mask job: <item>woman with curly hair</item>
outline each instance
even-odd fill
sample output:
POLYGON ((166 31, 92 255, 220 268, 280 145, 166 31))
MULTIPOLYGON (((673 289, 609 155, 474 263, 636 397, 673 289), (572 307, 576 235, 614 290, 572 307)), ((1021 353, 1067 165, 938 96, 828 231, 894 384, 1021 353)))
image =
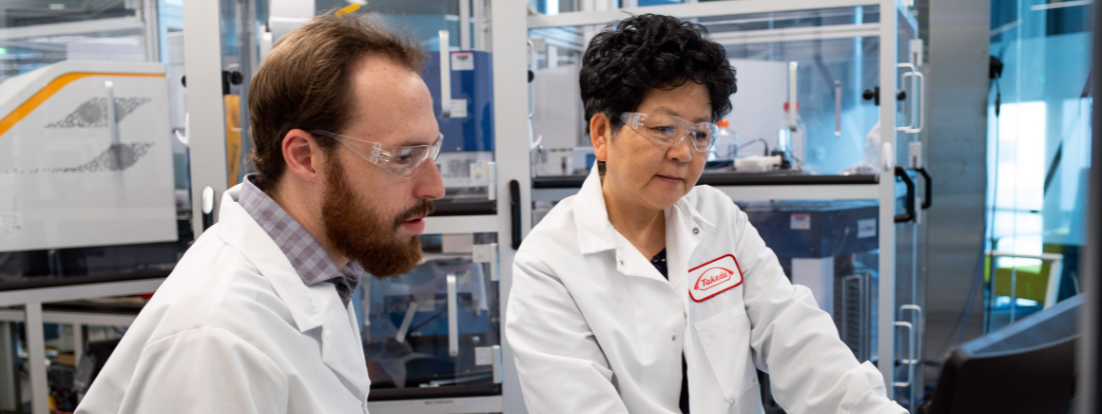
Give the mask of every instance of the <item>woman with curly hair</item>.
POLYGON ((578 194, 561 201, 531 232, 516 254, 505 335, 513 351, 528 411, 540 413, 755 413, 763 411, 756 370, 770 373, 774 398, 790 413, 902 413, 906 411, 888 399, 880 372, 868 362, 860 363, 840 339, 830 316, 818 307, 809 289, 790 284, 774 254, 730 198, 712 187, 695 185, 718 131, 715 123, 731 111, 729 96, 737 91, 735 73, 722 46, 705 38, 705 28, 667 16, 649 14, 629 17, 594 36, 584 56, 579 80, 588 128, 598 163, 578 194))

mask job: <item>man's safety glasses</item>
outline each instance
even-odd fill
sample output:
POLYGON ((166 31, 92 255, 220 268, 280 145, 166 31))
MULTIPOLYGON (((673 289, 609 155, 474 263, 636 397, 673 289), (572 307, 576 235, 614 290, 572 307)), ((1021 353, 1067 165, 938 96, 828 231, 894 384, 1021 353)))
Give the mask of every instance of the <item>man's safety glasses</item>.
POLYGON ((679 145, 687 136, 691 138, 692 147, 699 152, 707 152, 714 142, 718 134, 718 128, 716 124, 707 122, 701 123, 694 123, 677 116, 661 114, 649 114, 633 112, 629 112, 619 115, 625 124, 638 133, 661 145, 668 146, 679 145))
POLYGON ((387 146, 383 144, 319 130, 314 130, 309 133, 334 139, 346 146, 362 158, 399 177, 409 177, 425 161, 431 159, 435 161, 441 150, 443 135, 439 133, 437 139, 433 144, 403 147, 399 146, 387 146))

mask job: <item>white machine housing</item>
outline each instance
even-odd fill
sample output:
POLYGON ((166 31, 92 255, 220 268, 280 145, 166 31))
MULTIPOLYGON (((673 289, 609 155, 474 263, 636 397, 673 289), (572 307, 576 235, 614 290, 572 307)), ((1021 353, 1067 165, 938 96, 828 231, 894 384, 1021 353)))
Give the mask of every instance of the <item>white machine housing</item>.
POLYGON ((50 65, 0 83, 0 251, 10 251, 174 241, 178 238, 175 203, 168 92, 165 66, 161 63, 81 61, 70 60, 50 65))

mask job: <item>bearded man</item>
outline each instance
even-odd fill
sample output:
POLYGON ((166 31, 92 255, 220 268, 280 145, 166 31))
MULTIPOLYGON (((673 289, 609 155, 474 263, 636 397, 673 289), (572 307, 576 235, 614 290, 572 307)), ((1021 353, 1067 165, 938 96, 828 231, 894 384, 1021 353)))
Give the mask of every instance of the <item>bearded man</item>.
POLYGON ((251 82, 248 103, 255 147, 251 156, 257 172, 222 196, 219 221, 197 240, 134 322, 80 404, 76 413, 366 413, 370 384, 356 321, 348 303, 365 273, 381 278, 408 272, 420 261, 423 218, 433 211, 432 201, 445 195, 434 160, 442 144, 430 94, 419 74, 425 56, 412 37, 388 31, 378 17, 321 15, 280 39, 251 82))

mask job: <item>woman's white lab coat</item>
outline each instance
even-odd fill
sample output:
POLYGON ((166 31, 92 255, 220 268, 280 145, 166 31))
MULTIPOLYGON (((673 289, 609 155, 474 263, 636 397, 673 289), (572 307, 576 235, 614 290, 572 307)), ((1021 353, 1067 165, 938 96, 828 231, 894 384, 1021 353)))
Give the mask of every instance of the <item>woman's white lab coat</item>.
POLYGON ((307 288, 278 246, 234 199, 239 188, 231 189, 223 195, 219 223, 205 232, 187 252, 131 326, 76 411, 80 414, 135 413, 366 413, 370 385, 356 319, 343 304, 332 284, 324 283, 307 288))
POLYGON ((590 174, 579 193, 560 202, 529 234, 515 257, 513 279, 507 311, 506 339, 513 349, 527 409, 534 413, 677 413, 682 377, 681 355, 687 359, 691 413, 758 413, 763 410, 756 369, 769 372, 774 399, 789 413, 906 413, 904 409, 887 399, 881 373, 869 363, 860 364, 840 339, 831 317, 817 306, 809 289, 789 283, 773 253, 728 196, 709 186, 698 186, 665 212, 669 282, 609 222, 597 172, 590 174))

